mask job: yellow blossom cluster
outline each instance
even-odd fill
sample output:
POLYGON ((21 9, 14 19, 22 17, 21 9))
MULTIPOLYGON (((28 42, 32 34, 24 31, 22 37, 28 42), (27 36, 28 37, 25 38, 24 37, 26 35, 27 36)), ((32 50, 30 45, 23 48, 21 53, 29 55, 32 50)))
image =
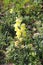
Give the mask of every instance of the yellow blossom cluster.
POLYGON ((18 19, 17 17, 14 25, 16 33, 18 39, 22 39, 22 37, 26 37, 26 27, 25 23, 22 23, 22 18, 20 16, 18 19))

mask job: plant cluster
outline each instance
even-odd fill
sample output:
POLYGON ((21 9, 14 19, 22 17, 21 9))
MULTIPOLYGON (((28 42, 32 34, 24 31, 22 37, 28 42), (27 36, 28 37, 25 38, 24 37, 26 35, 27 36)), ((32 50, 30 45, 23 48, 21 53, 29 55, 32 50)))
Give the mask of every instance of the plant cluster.
POLYGON ((0 4, 1 8, 0 15, 1 13, 0 18, 0 64, 3 63, 1 64, 8 63, 13 63, 15 65, 43 65, 43 19, 42 4, 42 0, 2 0, 4 1, 0 1, 1 3, 0 4))

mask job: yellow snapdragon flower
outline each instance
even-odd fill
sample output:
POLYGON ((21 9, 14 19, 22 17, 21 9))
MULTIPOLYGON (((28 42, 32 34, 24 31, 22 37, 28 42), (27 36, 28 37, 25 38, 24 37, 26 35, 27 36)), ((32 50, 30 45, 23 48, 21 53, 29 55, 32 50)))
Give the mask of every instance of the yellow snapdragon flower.
POLYGON ((20 18, 16 18, 15 24, 14 25, 16 33, 18 39, 21 40, 25 37, 26 37, 26 26, 23 22, 21 25, 22 20, 21 16, 20 18))

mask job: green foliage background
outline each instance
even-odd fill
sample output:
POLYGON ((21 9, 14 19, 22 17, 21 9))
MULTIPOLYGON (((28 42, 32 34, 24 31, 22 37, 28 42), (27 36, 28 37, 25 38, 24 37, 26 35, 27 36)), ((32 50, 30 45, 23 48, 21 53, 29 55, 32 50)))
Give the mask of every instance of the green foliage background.
POLYGON ((0 0, 0 64, 3 63, 1 64, 6 63, 14 63, 14 65, 43 65, 43 8, 42 10, 43 4, 42 5, 43 1, 41 0, 0 0), (18 41, 18 39, 17 39, 15 39, 16 34, 15 30, 13 26, 13 24, 15 24, 16 17, 19 17, 17 16, 22 16, 23 18, 22 24, 23 23, 25 23, 27 28, 27 32, 28 34, 26 38, 27 39, 25 39, 21 42, 19 41, 19 44, 16 48, 15 45, 16 40, 18 41), (10 9, 13 9, 13 12, 11 13, 10 14, 10 9), (24 45, 24 48, 20 47, 23 45, 24 45))

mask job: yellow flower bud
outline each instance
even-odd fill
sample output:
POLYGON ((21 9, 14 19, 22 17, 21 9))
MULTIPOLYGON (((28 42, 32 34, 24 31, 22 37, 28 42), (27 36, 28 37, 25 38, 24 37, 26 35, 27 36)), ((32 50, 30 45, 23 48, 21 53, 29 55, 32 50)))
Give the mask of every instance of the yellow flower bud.
POLYGON ((36 54, 36 52, 32 52, 32 53, 33 58, 36 54))
POLYGON ((10 9, 10 13, 13 13, 13 9, 10 9))
POLYGON ((22 45, 21 44, 21 48, 24 48, 26 46, 22 45))
POLYGON ((16 17, 16 22, 22 22, 22 18, 21 17, 19 18, 16 17))

